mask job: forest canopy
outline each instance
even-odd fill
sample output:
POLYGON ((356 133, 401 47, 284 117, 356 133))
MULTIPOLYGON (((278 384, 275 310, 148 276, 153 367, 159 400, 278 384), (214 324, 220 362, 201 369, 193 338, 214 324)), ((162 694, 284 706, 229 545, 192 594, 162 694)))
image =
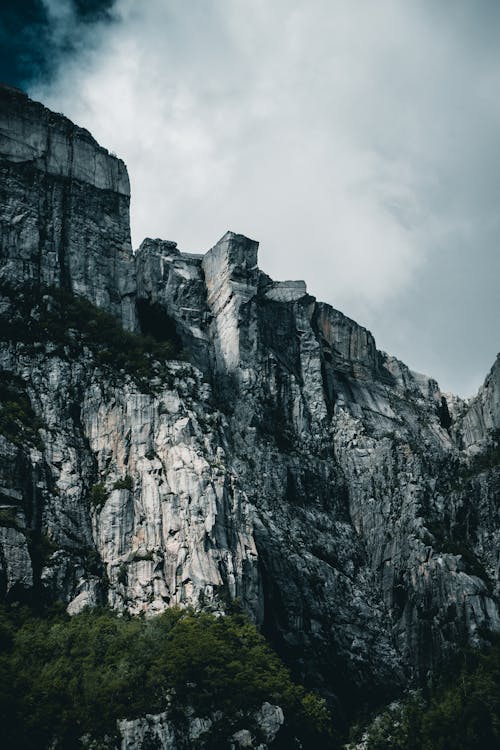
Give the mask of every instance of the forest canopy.
POLYGON ((5 747, 35 750, 51 747, 67 750, 81 747, 80 738, 87 735, 115 746, 118 719, 131 718, 168 710, 173 721, 180 721, 187 706, 192 707, 196 716, 209 716, 215 711, 222 712, 224 720, 214 725, 213 738, 204 738, 204 747, 216 747, 233 733, 248 726, 249 718, 265 701, 283 708, 286 726, 279 733, 286 744, 286 737, 300 737, 306 746, 333 747, 330 716, 322 699, 293 682, 288 671, 254 626, 238 611, 222 616, 188 610, 172 609, 149 619, 118 615, 108 610, 88 610, 70 619, 64 612, 43 618, 35 615, 25 607, 0 607, 0 718, 5 747))

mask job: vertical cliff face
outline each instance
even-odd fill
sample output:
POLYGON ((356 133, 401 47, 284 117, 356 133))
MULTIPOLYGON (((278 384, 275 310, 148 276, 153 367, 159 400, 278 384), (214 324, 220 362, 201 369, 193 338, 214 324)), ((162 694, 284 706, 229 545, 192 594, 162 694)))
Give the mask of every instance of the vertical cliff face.
POLYGON ((464 415, 461 424, 461 433, 463 441, 463 446, 470 454, 480 453, 482 449, 498 436, 500 428, 500 354, 496 360, 477 396, 472 401, 464 415))
POLYGON ((135 310, 133 297, 135 290, 129 223, 130 188, 127 172, 123 162, 100 147, 88 132, 26 97, 22 92, 2 86, 0 90, 0 205, 2 280, 23 283, 31 279, 39 284, 64 286, 113 312, 129 329, 135 326, 135 310))
POLYGON ((110 399, 97 384, 87 395, 83 404, 82 419, 91 450, 96 459, 105 494, 104 502, 91 511, 94 539, 109 578, 109 601, 114 607, 127 608, 135 613, 160 611, 174 604, 213 605, 227 598, 239 598, 257 619, 259 612, 259 582, 256 564, 257 555, 253 538, 253 512, 236 478, 228 469, 224 444, 224 420, 209 404, 209 392, 197 372, 188 367, 171 365, 169 382, 154 395, 138 393, 136 388, 128 386, 115 391, 110 399))
MULTIPOLYGON (((157 239, 153 240, 148 238, 144 240, 135 256, 137 279, 138 308, 142 311, 142 328, 147 332, 158 316, 158 310, 163 310, 175 320, 175 330, 192 361, 205 372, 208 372, 210 358, 206 328, 209 313, 206 301, 206 294, 204 277, 201 267, 201 255, 182 253, 177 249, 176 243, 157 239)), ((157 324, 160 328, 165 324, 159 319, 157 324)))
MULTIPOLYGON (((189 305, 205 312, 198 322, 196 338, 211 355, 199 360, 230 423, 230 461, 256 511, 255 532, 264 597, 264 627, 289 659, 327 686, 338 685, 348 674, 349 685, 378 690, 399 681, 404 670, 425 676, 458 643, 498 629, 498 565, 476 531, 481 528, 489 538, 498 525, 495 465, 476 475, 460 448, 473 420, 480 436, 489 441, 485 424, 493 419, 495 392, 491 378, 471 407, 455 402, 456 419, 451 432, 442 417, 442 395, 434 380, 410 371, 403 363, 377 350, 371 334, 339 312, 309 296, 303 282, 274 282, 256 268, 256 243, 228 232, 202 259, 196 294, 189 305)), ((169 297, 168 312, 182 326, 186 306, 174 302, 186 282, 181 274, 169 297)), ((139 267, 139 287, 158 299, 144 261, 139 267)), ((185 264, 182 254, 163 253, 163 268, 185 264)), ((166 273, 171 282, 176 278, 174 268, 166 273)))
MULTIPOLYGON (((452 424, 437 383, 378 350, 371 332, 307 293, 304 281, 275 282, 257 268, 257 242, 229 232, 203 257, 182 253, 173 241, 145 240, 133 258, 129 245, 128 182, 123 163, 100 148, 87 133, 15 92, 2 90, 0 214, 1 341, 0 484, 0 583, 3 595, 11 599, 33 594, 64 600, 72 613, 99 601, 133 612, 155 613, 176 603, 223 610, 229 599, 238 598, 299 675, 346 704, 371 694, 378 698, 426 674, 460 643, 478 642, 499 630, 499 370, 498 361, 475 401, 450 403, 452 424), (159 349, 126 362, 116 348, 97 347, 89 332, 112 325, 88 306, 86 322, 74 317, 62 332, 52 325, 67 301, 48 288, 56 285, 80 294, 130 328, 153 336, 160 342, 175 339, 185 361, 166 362, 159 349)), ((124 339, 122 350, 141 351, 137 338, 124 339)))

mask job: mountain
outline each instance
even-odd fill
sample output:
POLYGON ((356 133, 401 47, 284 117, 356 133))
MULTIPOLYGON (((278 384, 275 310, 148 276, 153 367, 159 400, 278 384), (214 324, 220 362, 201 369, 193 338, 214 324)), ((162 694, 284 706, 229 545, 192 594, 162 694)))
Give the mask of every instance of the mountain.
MULTIPOLYGON (((172 241, 146 238, 134 254, 129 231, 129 181, 124 163, 97 144, 90 134, 14 89, 1 87, 0 100, 0 593, 5 602, 63 603, 70 615, 98 605, 133 614, 157 615, 175 605, 224 614, 235 599, 300 681, 325 696, 336 717, 345 722, 361 707, 376 705, 429 678, 464 644, 483 645, 500 631, 499 597, 500 531, 500 358, 496 361, 477 396, 468 402, 440 391, 437 383, 376 348, 372 334, 339 311, 309 295, 303 281, 274 281, 258 268, 258 242, 229 231, 204 255, 183 254, 172 241)), ((122 747, 141 747, 136 721, 122 747)))

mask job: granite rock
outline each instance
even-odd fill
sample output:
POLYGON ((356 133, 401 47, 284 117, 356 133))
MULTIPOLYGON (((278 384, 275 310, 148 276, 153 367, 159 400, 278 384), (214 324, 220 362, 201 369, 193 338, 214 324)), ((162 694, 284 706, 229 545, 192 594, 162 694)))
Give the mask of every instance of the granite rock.
MULTIPOLYGON (((29 282, 39 287, 64 286, 111 313, 126 327, 165 339, 177 335, 184 349, 184 359, 154 368, 147 384, 98 361, 87 346, 70 351, 43 340, 26 343, 11 332, 0 339, 0 367, 16 381, 37 420, 35 430, 0 436, 0 583, 2 596, 10 599, 35 594, 65 602, 71 614, 96 603, 151 616, 174 604, 222 611, 236 597, 297 675, 324 694, 338 713, 391 695, 423 679, 463 643, 480 644, 499 631, 500 467, 500 367, 498 359, 476 398, 468 402, 440 391, 438 383, 378 349, 371 333, 339 311, 309 295, 303 281, 274 281, 257 267, 257 242, 228 231, 206 254, 186 255, 171 241, 146 239, 133 257, 128 226, 128 181, 124 164, 99 147, 89 134, 16 92, 0 88, 2 108, 0 123, 0 312, 16 317, 15 289, 29 282)), ((137 737, 147 731, 157 735, 167 720, 159 716, 123 723, 123 748, 139 747, 137 737)), ((279 717, 273 706, 261 716, 270 741, 279 717)), ((256 741, 251 726, 233 738, 235 747, 256 741)), ((174 742, 165 728, 162 743, 174 742)))
POLYGON ((129 214, 130 189, 127 171, 123 162, 98 145, 88 131, 78 127, 61 115, 55 114, 17 90, 0 85, 0 282, 23 283, 31 279, 41 285, 66 287, 114 313, 128 329, 136 327, 134 265, 130 239, 129 214))

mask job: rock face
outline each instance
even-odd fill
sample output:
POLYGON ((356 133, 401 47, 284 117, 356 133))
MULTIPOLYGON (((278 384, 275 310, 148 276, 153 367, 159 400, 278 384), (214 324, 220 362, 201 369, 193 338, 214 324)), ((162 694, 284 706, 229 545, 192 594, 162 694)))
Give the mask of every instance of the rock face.
POLYGON ((478 394, 463 417, 461 431, 463 447, 467 449, 469 453, 480 453, 484 446, 489 444, 500 428, 500 356, 499 354, 492 368, 478 394))
POLYGON ((101 148, 87 131, 76 126, 64 117, 53 113, 16 90, 0 86, 0 168, 1 280, 13 283, 33 280, 40 284, 64 286, 87 297, 97 305, 109 309, 129 328, 135 327, 135 307, 133 298, 135 286, 128 214, 130 194, 128 175, 124 163, 101 148))
MULTIPOLYGON (((221 720, 222 714, 203 718, 190 715, 188 711, 183 721, 185 725, 180 732, 178 726, 170 721, 167 713, 146 716, 137 720, 125 720, 119 722, 119 730, 121 737, 121 750, 131 750, 151 746, 160 750, 188 750, 193 747, 203 747, 204 740, 216 722, 221 720)), ((230 750, 238 750, 245 748, 256 750, 264 750, 272 745, 284 721, 283 710, 279 707, 265 702, 252 718, 249 729, 243 729, 233 733, 228 746, 230 750)))
MULTIPOLYGON (((410 371, 403 363, 377 350, 372 334, 327 304, 315 301, 301 281, 275 282, 257 267, 257 243, 230 231, 202 257, 181 253, 173 242, 146 239, 133 258, 130 247, 128 221, 128 181, 124 164, 99 147, 88 133, 15 92, 0 89, 0 271, 2 320, 21 321, 1 334, 2 401, 20 406, 13 417, 5 405, 0 413, 0 583, 3 596, 13 599, 34 594, 64 601, 72 613, 97 602, 150 615, 176 603, 224 610, 228 598, 237 598, 300 677, 347 711, 354 702, 388 695, 425 676, 462 642, 478 643, 499 630, 500 364, 496 363, 477 397, 467 404, 444 396, 434 380, 410 371), (39 307, 20 317, 20 288, 29 282, 43 294, 46 287, 60 286, 82 295, 120 320, 125 327, 164 338, 178 336, 187 359, 152 368, 147 382, 98 359, 89 346, 66 347, 28 336, 32 319, 43 323, 39 307)), ((135 747, 134 733, 147 730, 133 722, 124 727, 124 747, 135 747)), ((149 717, 148 728, 156 733, 163 719, 149 717)))

